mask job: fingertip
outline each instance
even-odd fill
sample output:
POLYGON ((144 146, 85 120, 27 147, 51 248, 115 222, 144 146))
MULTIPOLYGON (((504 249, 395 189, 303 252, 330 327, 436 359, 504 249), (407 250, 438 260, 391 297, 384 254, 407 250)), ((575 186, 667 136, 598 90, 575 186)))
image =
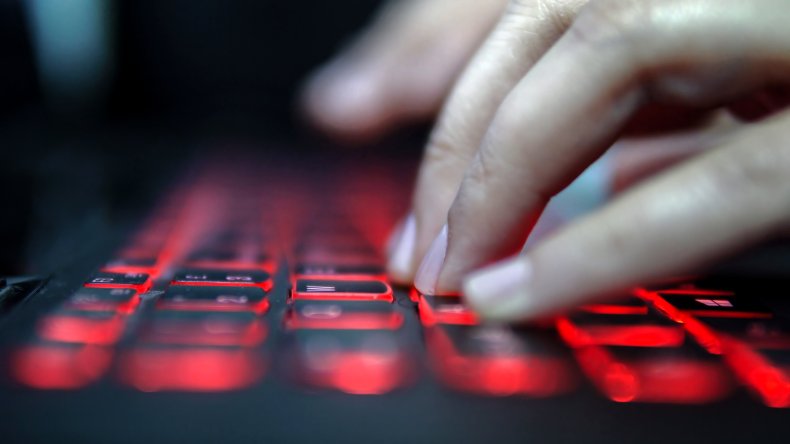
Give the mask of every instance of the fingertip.
POLYGON ((409 214, 394 232, 390 240, 388 248, 388 256, 387 271, 390 278, 394 283, 401 284, 410 284, 414 278, 413 260, 416 237, 416 221, 413 214, 409 214))
POLYGON ((471 308, 477 312, 483 319, 499 321, 511 321, 531 318, 539 314, 536 305, 537 301, 531 293, 529 284, 533 273, 530 263, 523 257, 500 262, 471 274, 464 280, 463 287, 464 298, 471 308))
POLYGON ((414 285, 421 293, 430 295, 437 294, 436 288, 440 273, 444 263, 448 242, 448 226, 445 224, 438 236, 435 239, 428 250, 417 271, 414 280, 414 285))
POLYGON ((307 81, 301 100, 302 111, 310 122, 331 135, 350 140, 357 139, 362 140, 371 138, 381 132, 388 119, 389 111, 385 96, 386 82, 374 68, 355 66, 350 62, 336 61, 322 68, 307 81))

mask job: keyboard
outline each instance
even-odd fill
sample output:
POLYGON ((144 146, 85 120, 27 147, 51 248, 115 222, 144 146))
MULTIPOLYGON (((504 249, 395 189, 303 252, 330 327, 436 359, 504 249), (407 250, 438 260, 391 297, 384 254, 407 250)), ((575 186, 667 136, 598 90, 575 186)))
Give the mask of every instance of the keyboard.
POLYGON ((312 396, 334 396, 370 399, 434 390, 467 400, 509 398, 511 403, 541 406, 560 400, 596 398, 595 405, 658 405, 689 406, 737 404, 738 411, 763 412, 790 407, 790 326, 786 311, 776 309, 786 295, 756 290, 749 284, 704 277, 682 278, 576 308, 551 319, 525 325, 492 325, 481 322, 459 296, 428 295, 393 285, 386 277, 383 251, 387 235, 409 201, 399 175, 353 162, 324 171, 320 164, 294 171, 211 164, 195 169, 176 183, 118 248, 70 287, 52 289, 33 298, 38 303, 21 324, 29 326, 6 345, 4 386, 17 393, 93 394, 107 390, 151 396, 158 393, 215 395, 253 393, 268 386, 285 387, 312 396))

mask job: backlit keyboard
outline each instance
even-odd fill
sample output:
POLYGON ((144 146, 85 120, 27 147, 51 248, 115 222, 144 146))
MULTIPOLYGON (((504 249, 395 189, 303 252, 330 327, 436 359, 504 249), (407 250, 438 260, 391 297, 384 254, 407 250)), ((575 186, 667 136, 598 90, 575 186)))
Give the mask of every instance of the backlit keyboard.
POLYGON ((315 171, 310 180, 296 180, 285 172, 210 168, 176 186, 114 256, 85 277, 83 285, 58 299, 36 322, 31 337, 14 347, 7 365, 13 384, 35 390, 79 390, 107 382, 135 391, 221 392, 248 389, 273 378, 306 389, 360 395, 377 395, 408 389, 428 377, 450 390, 480 396, 545 398, 565 396, 587 387, 613 402, 700 404, 723 400, 746 389, 758 403, 777 408, 790 407, 790 323, 747 291, 690 280, 639 290, 620 299, 589 304, 540 324, 525 326, 484 325, 459 297, 425 295, 392 286, 384 272, 382 246, 394 220, 407 204, 403 191, 409 187, 391 176, 370 169, 359 175, 350 165, 347 173, 315 171))

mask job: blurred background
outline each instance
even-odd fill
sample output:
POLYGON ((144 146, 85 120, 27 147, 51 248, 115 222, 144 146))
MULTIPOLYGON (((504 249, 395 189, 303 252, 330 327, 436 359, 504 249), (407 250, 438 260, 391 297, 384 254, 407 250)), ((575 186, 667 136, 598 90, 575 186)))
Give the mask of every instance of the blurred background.
POLYGON ((0 188, 3 208, 0 212, 0 276, 24 273, 47 273, 73 258, 108 227, 136 214, 136 207, 146 205, 162 183, 202 147, 221 145, 230 152, 249 145, 260 151, 284 145, 316 150, 331 144, 305 127, 294 110, 295 94, 308 72, 329 58, 368 21, 381 2, 374 0, 327 1, 221 0, 0 0, 0 188))

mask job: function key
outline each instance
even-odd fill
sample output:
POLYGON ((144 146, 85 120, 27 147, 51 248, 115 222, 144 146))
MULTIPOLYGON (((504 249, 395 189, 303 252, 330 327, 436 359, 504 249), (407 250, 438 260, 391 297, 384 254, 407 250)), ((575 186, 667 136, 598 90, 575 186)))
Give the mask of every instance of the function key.
POLYGON ((95 274, 85 283, 85 287, 94 288, 132 288, 142 292, 146 291, 150 286, 150 277, 147 273, 131 272, 123 273, 102 271, 95 274))
POLYGON ((169 287, 158 301, 158 308, 172 310, 219 311, 251 311, 257 313, 264 313, 268 308, 268 301, 263 290, 257 287, 243 287, 178 285, 169 287))
POLYGON ((390 302, 394 301, 392 288, 383 281, 375 280, 352 280, 298 279, 292 288, 291 299, 318 300, 382 300, 390 302))
POLYGON ((220 270, 212 269, 196 269, 179 270, 175 275, 171 285, 182 286, 199 286, 203 285, 212 286, 257 287, 267 291, 271 289, 272 285, 271 275, 265 271, 257 269, 220 270))

